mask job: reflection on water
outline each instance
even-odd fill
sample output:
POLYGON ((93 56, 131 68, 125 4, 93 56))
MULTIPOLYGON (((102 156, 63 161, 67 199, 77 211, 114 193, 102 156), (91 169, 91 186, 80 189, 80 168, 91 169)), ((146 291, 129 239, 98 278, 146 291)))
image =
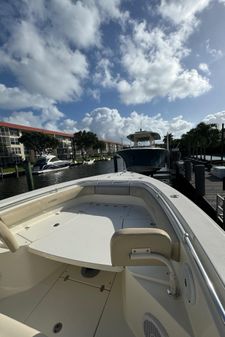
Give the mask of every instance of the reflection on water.
MULTIPOLYGON (((72 167, 72 168, 56 172, 51 172, 39 175, 33 176, 35 189, 52 185, 63 182, 81 178, 91 176, 107 173, 114 172, 114 163, 112 159, 111 161, 98 162, 92 165, 84 165, 72 167)), ((0 200, 15 195, 27 192, 28 190, 27 184, 25 176, 22 176, 18 179, 13 177, 7 178, 0 180, 0 200)), ((123 163, 121 159, 118 159, 118 169, 119 171, 123 170, 123 163)))

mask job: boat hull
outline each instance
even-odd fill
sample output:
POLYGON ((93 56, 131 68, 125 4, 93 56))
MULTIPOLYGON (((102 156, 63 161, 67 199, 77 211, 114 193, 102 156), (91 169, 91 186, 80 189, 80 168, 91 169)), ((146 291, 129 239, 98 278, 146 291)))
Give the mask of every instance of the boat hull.
POLYGON ((167 152, 165 149, 157 148, 127 148, 129 149, 124 149, 117 152, 118 155, 121 156, 125 163, 126 167, 127 170, 130 171, 145 174, 151 174, 163 167, 165 167, 167 156, 167 152))
POLYGON ((192 202, 175 189, 158 180, 131 172, 120 172, 74 180, 32 191, 0 201, 0 263, 1 267, 0 290, 0 336, 8 337, 55 336, 56 332, 60 337, 113 337, 117 336, 130 337, 156 336, 185 337, 224 337, 225 307, 225 274, 224 270, 225 252, 225 235, 221 228, 192 202))
POLYGON ((58 166, 52 167, 54 166, 47 168, 47 167, 43 169, 37 169, 37 168, 31 172, 35 175, 42 174, 44 173, 55 172, 62 170, 68 169, 70 166, 71 165, 67 165, 65 166, 60 166, 56 167, 58 166))

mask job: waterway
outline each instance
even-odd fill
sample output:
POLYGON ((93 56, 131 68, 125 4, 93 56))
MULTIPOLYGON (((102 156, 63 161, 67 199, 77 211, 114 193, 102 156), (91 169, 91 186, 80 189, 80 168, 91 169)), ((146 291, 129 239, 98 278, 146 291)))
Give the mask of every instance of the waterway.
MULTIPOLYGON (((114 160, 108 161, 101 161, 97 162, 92 165, 87 165, 75 166, 65 170, 55 172, 51 172, 33 176, 34 184, 34 188, 36 189, 52 185, 59 183, 77 179, 92 176, 114 172, 114 160)), ((26 178, 24 175, 18 178, 14 177, 10 177, 0 180, 0 199, 4 199, 12 196, 27 192, 28 188, 26 178)), ((118 171, 122 171, 124 168, 122 159, 118 159, 118 171)))

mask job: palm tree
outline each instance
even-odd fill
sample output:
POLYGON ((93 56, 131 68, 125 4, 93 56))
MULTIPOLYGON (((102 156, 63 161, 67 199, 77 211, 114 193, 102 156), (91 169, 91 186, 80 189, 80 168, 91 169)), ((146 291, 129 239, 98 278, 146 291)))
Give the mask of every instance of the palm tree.
POLYGON ((204 155, 204 159, 205 159, 206 151, 213 144, 218 141, 217 136, 218 138, 219 134, 217 131, 217 125, 215 124, 207 124, 203 122, 202 122, 198 124, 196 128, 196 132, 199 143, 201 150, 201 156, 204 155))
POLYGON ((168 147, 169 151, 172 147, 173 145, 173 135, 172 133, 168 133, 165 137, 164 135, 163 141, 165 145, 166 149, 168 145, 168 147))
POLYGON ((213 148, 215 148, 219 145, 220 134, 216 124, 207 124, 203 122, 201 122, 195 127, 197 128, 193 128, 181 137, 181 142, 184 149, 186 149, 188 155, 200 155, 200 157, 204 156, 204 160, 206 154, 208 150, 213 151, 213 148))

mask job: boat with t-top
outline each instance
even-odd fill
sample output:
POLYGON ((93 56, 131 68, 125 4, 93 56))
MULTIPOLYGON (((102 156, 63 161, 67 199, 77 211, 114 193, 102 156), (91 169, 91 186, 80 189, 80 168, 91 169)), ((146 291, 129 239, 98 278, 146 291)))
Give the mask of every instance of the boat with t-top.
POLYGON ((117 154, 122 157, 125 163, 127 170, 143 174, 149 175, 154 173, 160 169, 165 166, 167 159, 167 149, 158 147, 154 144, 156 140, 160 140, 160 136, 158 133, 149 131, 143 131, 141 130, 127 136, 127 138, 135 144, 131 147, 126 147, 118 151, 117 154))

